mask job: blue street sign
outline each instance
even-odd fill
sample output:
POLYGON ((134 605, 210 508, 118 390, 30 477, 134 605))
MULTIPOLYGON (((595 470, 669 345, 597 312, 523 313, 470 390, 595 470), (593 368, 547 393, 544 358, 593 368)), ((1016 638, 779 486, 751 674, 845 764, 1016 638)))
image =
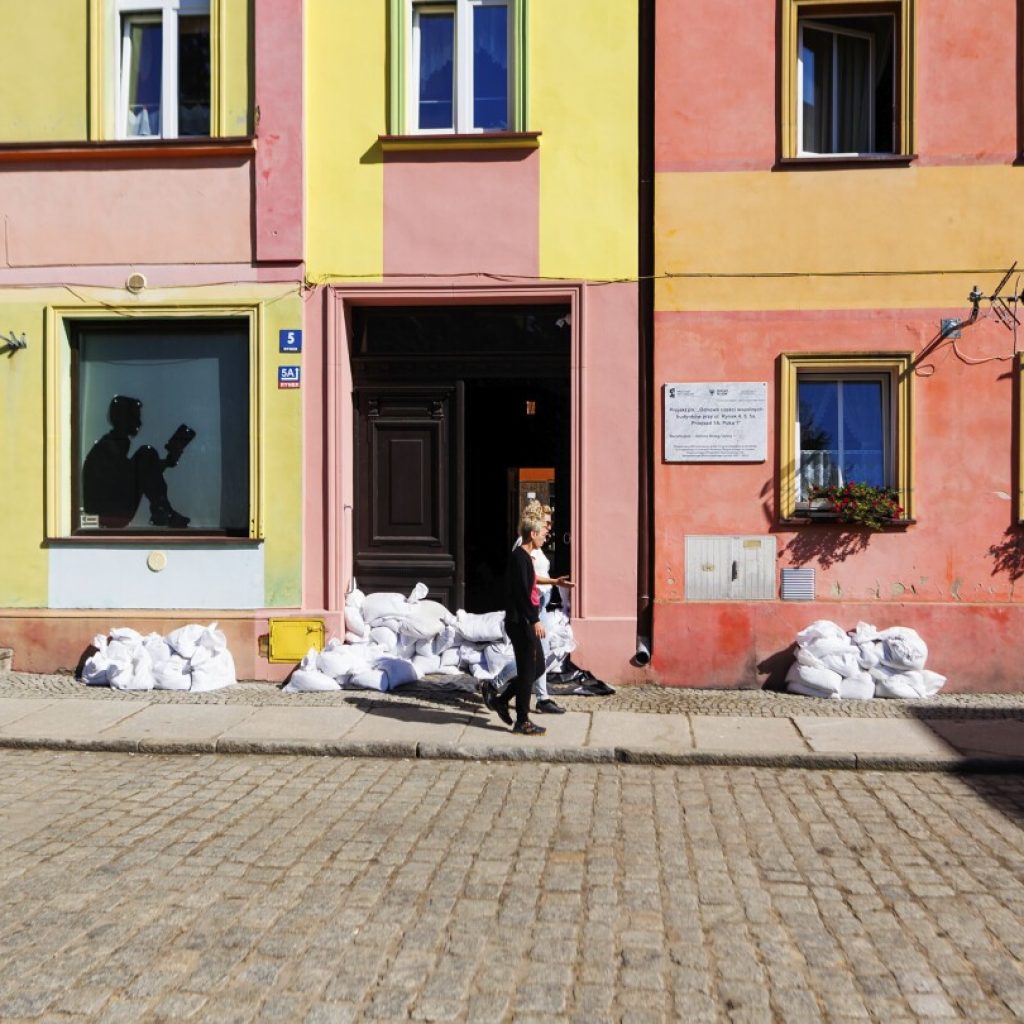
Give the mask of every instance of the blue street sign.
POLYGON ((302 330, 287 330, 283 329, 279 331, 279 351, 282 353, 300 353, 302 350, 302 330))

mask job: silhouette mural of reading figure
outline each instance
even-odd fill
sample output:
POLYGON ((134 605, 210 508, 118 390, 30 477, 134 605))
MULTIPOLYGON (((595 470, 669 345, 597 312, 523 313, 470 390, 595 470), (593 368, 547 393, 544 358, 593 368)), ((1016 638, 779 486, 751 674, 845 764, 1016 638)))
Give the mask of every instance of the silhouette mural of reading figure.
POLYGON ((178 528, 186 528, 191 520, 175 511, 168 500, 164 469, 176 466, 185 447, 195 435, 195 431, 182 423, 166 444, 167 457, 162 459, 151 445, 142 445, 129 459, 128 454, 132 438, 140 431, 142 402, 134 398, 118 395, 111 400, 108 413, 112 429, 95 442, 85 459, 83 467, 83 508, 86 513, 98 515, 101 527, 124 528, 133 520, 143 496, 149 501, 151 525, 178 528))

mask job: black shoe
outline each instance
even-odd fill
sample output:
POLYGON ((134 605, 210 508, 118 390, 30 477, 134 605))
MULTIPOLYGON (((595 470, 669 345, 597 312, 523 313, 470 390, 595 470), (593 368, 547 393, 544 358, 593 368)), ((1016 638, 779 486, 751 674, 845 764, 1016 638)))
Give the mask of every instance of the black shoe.
POLYGON ((495 705, 496 693, 494 685, 491 680, 484 680, 481 684, 481 696, 484 704, 490 710, 495 710, 495 705))
POLYGON ((150 523, 155 526, 163 526, 175 529, 183 529, 187 527, 191 519, 180 514, 169 507, 166 510, 160 509, 152 511, 150 523))
POLYGON ((513 720, 508 706, 508 702, 498 697, 493 701, 492 709, 506 725, 513 726, 513 720))
POLYGON ((536 711, 541 713, 550 714, 564 714, 566 709, 557 704, 554 700, 547 698, 548 699, 538 700, 536 704, 536 711))
POLYGON ((512 729, 513 733, 538 736, 546 733, 545 727, 540 726, 527 719, 523 722, 517 722, 512 729))

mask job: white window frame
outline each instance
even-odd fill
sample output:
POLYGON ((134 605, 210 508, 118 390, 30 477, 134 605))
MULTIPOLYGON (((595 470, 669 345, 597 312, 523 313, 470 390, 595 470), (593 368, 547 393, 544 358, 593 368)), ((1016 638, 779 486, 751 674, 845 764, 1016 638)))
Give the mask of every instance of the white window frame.
MULTIPOLYGON (((144 141, 156 138, 169 139, 178 138, 178 16, 210 14, 211 0, 115 0, 113 10, 114 15, 117 62, 114 69, 116 138, 128 141, 144 141), (162 56, 160 134, 152 136, 130 136, 127 130, 127 114, 128 78, 131 65, 130 42, 126 18, 150 16, 162 24, 162 56)), ((211 71, 211 135, 213 131, 212 113, 214 85, 211 71)), ((212 22, 211 18, 211 46, 212 42, 212 22)))
MULTIPOLYGON (((798 23, 797 64, 797 152, 799 156, 853 156, 876 155, 874 148, 867 153, 837 151, 839 120, 837 113, 839 106, 839 90, 836 54, 837 37, 843 35, 867 40, 870 48, 869 67, 869 136, 873 144, 876 137, 875 113, 876 95, 875 81, 876 71, 875 34, 837 26, 832 23, 801 18, 798 23), (824 153, 805 149, 803 108, 804 102, 804 32, 806 27, 832 36, 833 56, 831 89, 833 150, 824 153)), ((893 108, 895 112, 895 97, 897 66, 894 58, 893 67, 893 108)), ((887 13, 883 15, 893 19, 893 39, 895 47, 898 26, 894 15, 887 13)), ((894 148, 896 135, 896 125, 894 124, 894 148)))
POLYGON ((850 481, 843 479, 842 469, 843 443, 843 384, 850 382, 876 382, 882 385, 882 405, 883 421, 882 425, 883 487, 897 489, 898 485, 894 478, 895 455, 893 426, 896 413, 893 400, 892 375, 884 372, 875 373, 799 370, 796 376, 795 415, 793 440, 796 469, 795 481, 797 490, 796 503, 798 508, 807 508, 809 496, 800 494, 802 482, 802 448, 799 397, 799 387, 802 382, 833 383, 840 385, 837 392, 837 417, 838 429, 837 446, 839 454, 839 479, 836 485, 843 486, 850 481))
POLYGON ((406 34, 411 43, 406 79, 406 129, 409 134, 436 135, 461 134, 477 134, 499 130, 473 125, 474 94, 473 79, 473 28, 474 10, 479 7, 499 7, 505 9, 508 47, 506 94, 507 98, 506 131, 512 129, 514 109, 515 62, 518 58, 515 47, 514 28, 514 0, 409 0, 406 6, 406 34), (454 98, 453 109, 454 123, 451 127, 426 129, 418 126, 420 65, 420 46, 419 13, 454 12, 454 98))

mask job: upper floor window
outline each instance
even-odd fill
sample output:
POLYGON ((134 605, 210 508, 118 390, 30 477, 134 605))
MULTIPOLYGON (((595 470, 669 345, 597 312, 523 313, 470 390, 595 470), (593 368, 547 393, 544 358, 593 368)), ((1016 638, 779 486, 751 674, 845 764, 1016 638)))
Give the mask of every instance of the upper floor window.
POLYGON ((910 15, 907 0, 863 0, 847 4, 818 0, 784 0, 783 93, 782 155, 790 157, 860 157, 910 155, 910 15))
POLYGON ((116 112, 118 136, 124 138, 174 138, 184 136, 209 136, 211 132, 211 46, 209 0, 117 0, 120 38, 116 112))
POLYGON ((465 133, 510 131, 515 119, 513 98, 516 79, 515 0, 451 0, 442 3, 431 0, 410 0, 407 9, 408 58, 405 130, 414 133, 465 133))

